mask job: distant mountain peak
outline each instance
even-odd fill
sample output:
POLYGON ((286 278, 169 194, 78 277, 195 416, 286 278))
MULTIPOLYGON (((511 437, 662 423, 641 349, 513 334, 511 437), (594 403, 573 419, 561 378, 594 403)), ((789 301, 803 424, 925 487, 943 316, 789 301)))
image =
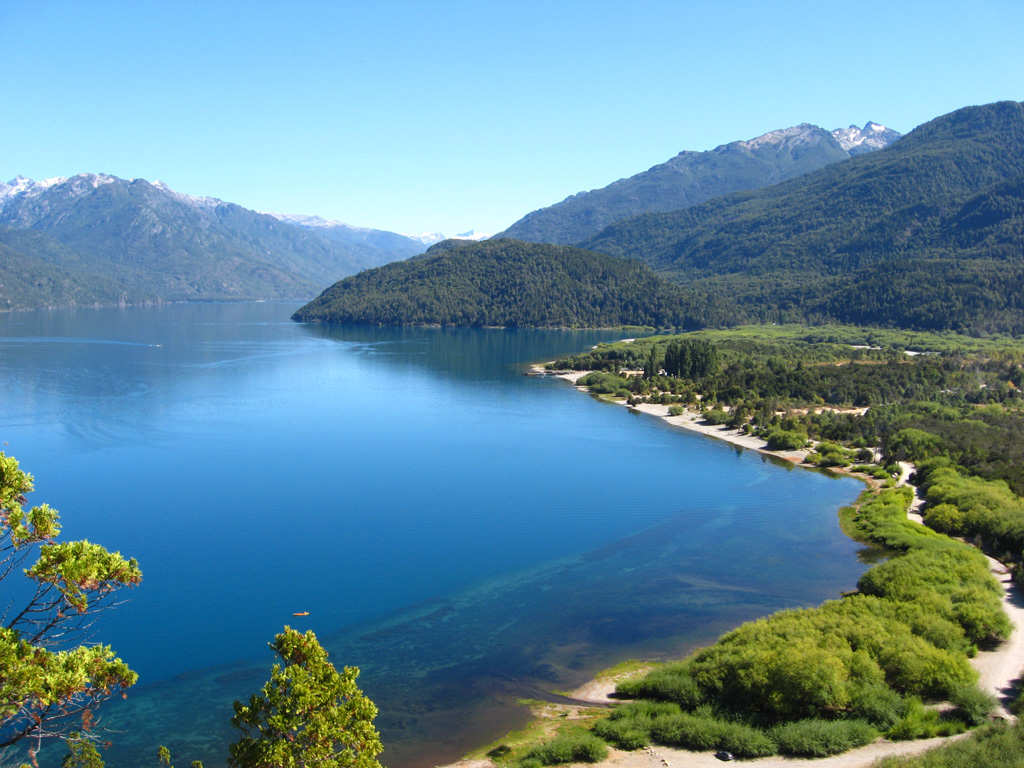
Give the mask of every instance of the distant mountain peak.
POLYGON ((808 141, 813 134, 822 130, 818 127, 808 123, 803 123, 796 126, 771 131, 747 141, 740 141, 736 143, 746 149, 753 150, 769 144, 780 144, 796 140, 797 144, 803 141, 808 141))
POLYGON ((223 200, 211 197, 201 197, 193 196, 173 190, 164 182, 160 180, 155 180, 152 184, 153 187, 175 198, 175 199, 188 205, 206 210, 213 210, 222 205, 226 204, 223 200))
POLYGON ((839 128, 832 131, 832 135, 844 150, 849 152, 859 148, 863 151, 867 149, 880 149, 892 143, 901 136, 901 134, 881 124, 869 120, 862 129, 853 124, 846 128, 839 128))
POLYGON ((746 141, 734 141, 707 151, 683 151, 671 159, 632 176, 613 182, 605 187, 575 194, 558 203, 529 213, 498 236, 559 244, 577 243, 595 235, 610 224, 643 214, 683 209, 715 197, 777 183, 888 145, 900 137, 899 133, 874 122, 868 122, 863 129, 855 127, 830 131, 809 123, 773 130, 746 141))
POLYGON ((0 183, 0 211, 14 199, 31 199, 39 196, 51 189, 64 187, 66 196, 73 198, 79 197, 107 184, 124 181, 116 177, 105 174, 82 173, 69 177, 55 177, 39 181, 35 181, 26 177, 19 175, 6 184, 0 183))
POLYGON ((415 241, 419 242, 428 247, 437 243, 446 240, 446 236, 439 232, 423 232, 425 233, 413 234, 405 234, 404 236, 415 241))

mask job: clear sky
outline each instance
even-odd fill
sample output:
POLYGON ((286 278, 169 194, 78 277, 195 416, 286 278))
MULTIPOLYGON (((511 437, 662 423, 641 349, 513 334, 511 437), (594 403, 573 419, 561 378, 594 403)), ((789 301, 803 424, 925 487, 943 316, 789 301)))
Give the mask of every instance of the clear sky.
POLYGON ((19 174, 35 179, 94 172, 163 181, 180 192, 218 197, 256 210, 312 214, 353 224, 403 232, 499 231, 526 213, 663 162, 682 150, 701 150, 806 121, 829 129, 874 120, 903 132, 958 107, 1006 99, 1024 100, 1024 1, 829 2, 554 0, 262 2, 122 0, 0 0, 0 181, 19 174))

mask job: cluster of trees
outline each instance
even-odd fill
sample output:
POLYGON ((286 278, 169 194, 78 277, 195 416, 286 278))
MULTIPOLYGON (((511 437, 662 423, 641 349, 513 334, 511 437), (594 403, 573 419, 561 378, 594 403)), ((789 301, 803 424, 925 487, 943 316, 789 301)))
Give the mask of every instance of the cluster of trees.
POLYGON ((392 325, 441 325, 507 327, 616 327, 628 325, 688 329, 736 323, 740 315, 728 302, 666 281, 640 263, 568 247, 503 240, 489 240, 484 242, 437 246, 424 257, 390 264, 340 281, 293 315, 299 321, 392 325))
MULTIPOLYGON (((138 563, 87 541, 57 542, 60 529, 58 513, 46 504, 26 508, 26 495, 33 490, 33 477, 21 470, 17 460, 0 452, 0 581, 20 576, 19 569, 34 554, 36 562, 22 571, 30 586, 5 584, 5 595, 24 595, 21 605, 12 600, 0 626, 0 748, 27 745, 26 755, 35 763, 39 748, 46 740, 65 740, 69 750, 62 763, 66 768, 102 768, 104 761, 95 746, 102 745, 106 732, 96 727, 96 711, 101 702, 130 688, 138 677, 108 646, 86 644, 86 634, 100 612, 113 603, 118 592, 142 581, 138 563)), ((235 702, 232 723, 242 734, 230 748, 228 764, 236 768, 284 768, 313 765, 341 768, 379 768, 380 740, 372 722, 378 711, 355 684, 359 669, 346 667, 339 674, 311 630, 303 634, 288 627, 269 645, 279 658, 266 685, 246 703, 235 702)), ((162 765, 170 767, 170 753, 161 746, 157 754, 162 765)))
MULTIPOLYGON (((711 343, 707 341, 691 339, 681 339, 668 344, 665 350, 662 365, 667 375, 678 378, 691 379, 707 378, 716 374, 720 363, 717 348, 711 343)), ((652 346, 652 351, 657 361, 657 353, 652 346)))

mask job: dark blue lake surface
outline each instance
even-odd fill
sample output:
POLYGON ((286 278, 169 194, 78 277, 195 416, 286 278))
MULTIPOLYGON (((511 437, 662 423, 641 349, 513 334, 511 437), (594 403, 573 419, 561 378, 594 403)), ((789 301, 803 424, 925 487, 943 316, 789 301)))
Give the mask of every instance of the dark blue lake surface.
MULTIPOLYGON (((315 631, 338 665, 360 666, 362 687, 379 706, 386 766, 435 766, 525 720, 516 698, 572 688, 601 668, 630 657, 675 657, 747 619, 785 607, 814 605, 852 587, 863 570, 855 544, 841 536, 835 510, 856 498, 861 484, 787 466, 580 394, 561 380, 524 377, 527 365, 622 336, 613 332, 345 328, 298 325, 287 319, 298 305, 262 303, 0 314, 0 442, 37 480, 31 503, 47 502, 61 511, 65 538, 87 538, 140 560, 145 580, 125 604, 101 617, 96 640, 111 643, 142 677, 126 701, 105 704, 106 724, 121 731, 104 757, 111 767, 153 764, 158 743, 169 746, 179 764, 200 758, 211 768, 225 759, 232 700, 253 694, 269 675, 268 641, 286 624, 315 631)), ((44 763, 56 764, 64 752, 56 746, 43 751, 44 763)))

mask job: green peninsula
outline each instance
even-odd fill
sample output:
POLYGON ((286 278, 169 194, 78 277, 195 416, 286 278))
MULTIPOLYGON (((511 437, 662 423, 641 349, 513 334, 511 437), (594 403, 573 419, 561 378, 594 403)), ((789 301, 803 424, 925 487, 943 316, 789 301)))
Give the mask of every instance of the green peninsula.
POLYGON ((433 247, 424 257, 397 262, 341 280, 295 313, 293 319, 302 321, 389 325, 443 325, 487 327, 617 327, 630 325, 657 328, 693 329, 734 323, 740 317, 729 301, 664 280, 641 263, 571 247, 500 239, 474 243, 446 242, 433 247))

